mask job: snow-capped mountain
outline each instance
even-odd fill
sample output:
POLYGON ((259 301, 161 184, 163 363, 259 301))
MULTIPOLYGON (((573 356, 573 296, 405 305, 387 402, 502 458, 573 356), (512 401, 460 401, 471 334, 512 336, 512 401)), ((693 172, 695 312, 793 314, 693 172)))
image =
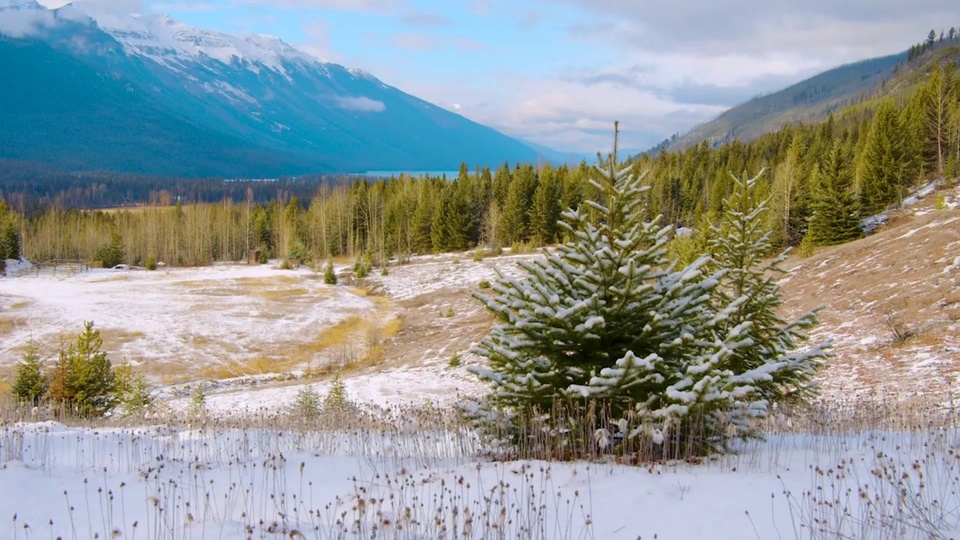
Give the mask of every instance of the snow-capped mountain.
POLYGON ((419 169, 456 169, 460 162, 492 165, 510 161, 535 159, 535 152, 525 144, 389 86, 367 73, 324 61, 269 35, 235 36, 193 27, 159 14, 118 14, 93 10, 80 3, 48 11, 33 0, 0 0, 0 95, 5 96, 0 111, 11 120, 0 126, 0 158, 44 161, 71 168, 92 168, 179 175, 269 175, 327 171, 354 172, 368 170, 419 169))

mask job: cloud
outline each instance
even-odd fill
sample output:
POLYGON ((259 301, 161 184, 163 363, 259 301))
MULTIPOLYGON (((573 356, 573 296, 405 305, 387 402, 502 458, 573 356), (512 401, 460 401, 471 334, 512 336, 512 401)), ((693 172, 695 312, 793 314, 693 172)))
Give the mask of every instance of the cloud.
POLYGON ((401 32, 390 36, 391 45, 395 48, 410 51, 427 51, 437 49, 437 45, 431 37, 425 34, 409 32, 401 32))
POLYGON ((957 17, 956 2, 951 0, 810 0, 803 2, 788 0, 772 0, 761 2, 753 0, 677 0, 669 2, 636 2, 632 0, 564 0, 567 4, 578 6, 591 20, 571 26, 572 34, 598 39, 613 39, 624 45, 659 51, 697 51, 706 57, 747 51, 758 53, 802 50, 825 57, 839 53, 860 57, 904 49, 911 43, 920 40, 933 23, 957 17))
POLYGON ((262 0, 234 0, 237 4, 258 5, 296 9, 322 9, 355 12, 366 12, 386 14, 398 12, 406 8, 409 3, 405 0, 274 0, 270 1, 262 0))
POLYGON ((39 36, 43 35, 47 29, 53 27, 56 23, 53 13, 45 10, 11 10, 4 11, 0 17, 0 34, 15 38, 39 36))
POLYGON ((405 24, 411 26, 438 27, 451 27, 455 25, 453 20, 445 16, 433 13, 417 12, 411 12, 401 16, 401 21, 405 24))
POLYGON ((382 112, 386 110, 385 104, 381 101, 376 100, 363 96, 339 96, 335 98, 336 105, 345 110, 360 112, 382 112))

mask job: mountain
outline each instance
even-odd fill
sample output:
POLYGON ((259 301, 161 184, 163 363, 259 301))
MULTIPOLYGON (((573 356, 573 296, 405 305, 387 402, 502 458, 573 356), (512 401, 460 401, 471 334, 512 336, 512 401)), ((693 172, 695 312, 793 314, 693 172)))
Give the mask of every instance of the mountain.
POLYGON ((779 129, 785 124, 812 123, 825 119, 830 113, 857 102, 863 93, 875 90, 895 72, 895 68, 907 58, 906 52, 845 65, 829 70, 777 92, 754 98, 725 112, 715 119, 692 129, 687 133, 664 142, 659 148, 670 150, 681 150, 705 141, 714 146, 736 139, 748 141, 779 129))
POLYGON ((0 158, 46 162, 68 170, 92 169, 183 176, 269 176, 324 172, 356 172, 399 169, 456 170, 460 163, 494 165, 509 161, 535 161, 538 153, 524 143, 403 92, 362 71, 323 61, 269 35, 239 37, 191 27, 161 15, 121 15, 88 11, 73 4, 49 11, 32 0, 0 0, 0 112, 5 120, 0 126, 0 158))

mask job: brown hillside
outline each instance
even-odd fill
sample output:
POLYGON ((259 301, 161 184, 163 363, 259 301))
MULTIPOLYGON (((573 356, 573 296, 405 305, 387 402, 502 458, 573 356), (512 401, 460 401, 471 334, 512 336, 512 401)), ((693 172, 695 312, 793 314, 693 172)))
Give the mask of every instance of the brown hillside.
POLYGON ((892 217, 889 225, 867 238, 845 245, 827 248, 806 259, 792 257, 785 266, 790 272, 782 284, 786 311, 794 315, 822 304, 821 323, 811 334, 813 340, 833 339, 835 355, 822 373, 821 382, 825 397, 865 397, 886 395, 943 394, 960 387, 960 210, 957 206, 960 188, 935 194, 892 217), (941 193, 946 196, 947 209, 935 210, 935 202, 941 193))

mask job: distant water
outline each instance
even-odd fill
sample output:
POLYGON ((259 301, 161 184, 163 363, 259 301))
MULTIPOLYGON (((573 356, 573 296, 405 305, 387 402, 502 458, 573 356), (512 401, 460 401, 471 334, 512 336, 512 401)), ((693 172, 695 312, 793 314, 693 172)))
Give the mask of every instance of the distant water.
POLYGON ((456 178, 459 174, 459 170, 447 171, 428 171, 406 170, 393 170, 391 171, 369 171, 358 174, 361 176, 365 176, 369 178, 390 178, 391 176, 398 177, 402 174, 414 177, 419 177, 427 175, 431 177, 440 177, 445 175, 450 179, 456 178))

